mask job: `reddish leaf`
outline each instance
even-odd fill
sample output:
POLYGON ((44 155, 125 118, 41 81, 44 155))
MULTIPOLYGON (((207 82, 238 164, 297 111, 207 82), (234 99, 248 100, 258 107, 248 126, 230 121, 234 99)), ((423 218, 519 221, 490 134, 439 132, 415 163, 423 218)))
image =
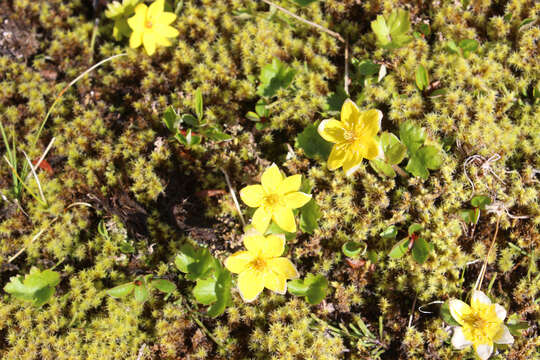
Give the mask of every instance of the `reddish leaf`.
MULTIPOLYGON (((55 174, 54 173, 54 171, 50 164, 44 159, 40 162, 40 163, 38 167, 45 171, 51 175, 55 174)), ((39 159, 37 160, 32 161, 32 164, 35 165, 38 163, 39 159)))

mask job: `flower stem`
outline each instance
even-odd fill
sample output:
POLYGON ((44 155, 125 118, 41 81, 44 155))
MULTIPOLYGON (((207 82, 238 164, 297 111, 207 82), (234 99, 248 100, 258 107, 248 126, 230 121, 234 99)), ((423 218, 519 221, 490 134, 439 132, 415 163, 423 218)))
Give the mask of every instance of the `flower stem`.
POLYGON ((487 268, 488 260, 492 250, 494 246, 495 240, 496 240, 499 228, 501 215, 498 215, 497 220, 495 232, 491 243, 488 251, 485 258, 484 263, 479 274, 476 284, 474 289, 476 290, 481 289, 482 284, 487 268))

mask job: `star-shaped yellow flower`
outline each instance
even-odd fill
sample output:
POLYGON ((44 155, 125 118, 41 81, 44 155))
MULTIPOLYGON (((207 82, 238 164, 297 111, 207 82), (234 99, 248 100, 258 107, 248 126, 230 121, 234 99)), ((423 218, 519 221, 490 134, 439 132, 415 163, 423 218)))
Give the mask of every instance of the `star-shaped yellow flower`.
POLYGON ((281 256, 285 247, 285 239, 283 235, 270 235, 266 237, 258 233, 254 233, 245 235, 243 241, 247 251, 240 251, 228 257, 225 262, 225 267, 233 273, 238 274, 238 288, 244 301, 249 302, 255 300, 265 287, 270 290, 285 295, 287 287, 287 279, 294 279, 299 277, 297 270, 290 260, 281 256))
POLYGON ((506 310, 501 306, 497 304, 492 304, 489 298, 482 291, 474 290, 472 296, 470 306, 460 300, 455 299, 449 300, 449 306, 452 317, 462 326, 454 328, 452 343, 455 348, 462 349, 472 345, 478 356, 481 360, 487 360, 491 355, 493 351, 493 343, 502 344, 512 344, 514 340, 509 330, 504 324, 504 320, 506 316, 506 310))
POLYGON ((171 12, 164 12, 164 0, 157 0, 149 6, 141 3, 135 9, 135 15, 126 20, 133 31, 130 37, 130 47, 136 48, 143 44, 148 55, 152 55, 155 51, 157 45, 164 46, 171 46, 169 38, 173 38, 179 35, 178 31, 169 25, 176 19, 176 15, 171 12))
POLYGON ((333 147, 328 159, 327 164, 329 170, 334 170, 342 167, 348 177, 352 175, 359 167, 363 159, 373 160, 380 154, 380 146, 376 136, 381 126, 382 112, 376 109, 360 112, 356 104, 349 99, 344 102, 341 111, 341 121, 331 119, 322 121, 318 128, 318 132, 324 139, 335 144, 333 147))
POLYGON ((241 199, 249 206, 258 208, 253 215, 252 224, 261 234, 264 234, 272 220, 283 230, 289 232, 296 232, 296 224, 293 212, 292 210, 303 206, 311 199, 311 195, 299 191, 301 184, 301 175, 295 175, 284 178, 277 166, 274 164, 266 169, 262 175, 261 180, 262 185, 253 185, 243 188, 240 192, 241 199))

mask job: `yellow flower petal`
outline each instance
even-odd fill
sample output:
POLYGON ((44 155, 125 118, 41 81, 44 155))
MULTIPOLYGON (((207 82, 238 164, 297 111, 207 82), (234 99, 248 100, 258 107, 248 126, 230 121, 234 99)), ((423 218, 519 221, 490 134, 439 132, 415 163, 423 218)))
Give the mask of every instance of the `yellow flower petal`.
POLYGON ((156 47, 156 42, 154 36, 151 32, 144 32, 143 35, 143 45, 148 55, 153 55, 155 51, 156 47))
POLYGON ((272 271, 268 271, 264 273, 264 286, 268 289, 277 293, 282 294, 282 295, 286 293, 287 286, 286 279, 282 276, 272 271))
POLYGON ((358 123, 360 116, 360 112, 357 106, 354 102, 347 98, 342 106, 341 113, 341 120, 344 126, 348 127, 349 129, 353 129, 358 123))
POLYGON ((248 268, 249 263, 255 259, 248 251, 238 251, 230 256, 226 259, 224 265, 230 272, 238 274, 244 271, 248 268))
POLYGON ((164 0, 156 0, 149 6, 148 11, 148 15, 147 15, 151 20, 152 22, 156 22, 160 19, 160 15, 161 15, 164 9, 164 0))
POLYGON ((250 207, 260 207, 262 204, 263 198, 265 194, 262 186, 257 184, 258 185, 252 185, 245 187, 240 190, 240 196, 243 202, 250 207))
POLYGON ((328 169, 332 171, 333 170, 337 169, 342 166, 345 160, 346 154, 347 148, 348 150, 348 145, 344 144, 335 144, 332 149, 328 159, 327 164, 328 169))
POLYGON ((287 194, 284 196, 285 200, 285 204, 287 208, 294 209, 299 208, 303 206, 312 199, 312 195, 306 194, 302 192, 298 192, 294 192, 287 194))
POLYGON ((462 301, 457 299, 451 299, 449 302, 449 309, 452 316, 459 324, 464 325, 465 325, 464 316, 465 316, 471 313, 471 309, 469 305, 468 305, 462 301))
POLYGON ((295 192, 299 190, 301 186, 301 180, 302 176, 299 174, 291 176, 285 178, 281 183, 278 188, 278 193, 281 194, 286 194, 291 192, 295 192))
POLYGON ((381 148, 378 141, 374 138, 369 138, 367 139, 363 139, 362 145, 364 146, 363 153, 363 157, 369 160, 372 160, 378 157, 380 153, 381 148))
POLYGON ((130 46, 131 48, 135 48, 139 47, 142 43, 142 39, 143 35, 142 32, 138 31, 133 31, 131 35, 130 36, 130 46))
POLYGON ((284 257, 280 257, 267 260, 267 264, 268 268, 282 276, 287 279, 295 279, 299 277, 298 271, 292 262, 288 259, 284 257))
POLYGON ((268 235, 264 240, 261 250, 261 256, 266 259, 278 257, 282 255, 284 251, 285 247, 285 238, 282 234, 281 236, 275 235, 268 235))
POLYGON ((252 219, 252 224, 259 233, 264 234, 266 231, 269 225, 272 218, 272 213, 268 211, 266 211, 263 207, 259 207, 255 212, 252 219))
POLYGON ((319 124, 318 128, 318 132, 322 138, 329 142, 336 143, 340 143, 345 141, 345 130, 342 122, 332 119, 324 120, 319 124))
POLYGON ((279 169, 276 164, 272 164, 272 166, 268 167, 263 173, 261 179, 261 183, 266 193, 276 193, 283 179, 282 175, 279 169))
POLYGON ((133 31, 138 31, 142 32, 144 28, 145 18, 146 20, 147 7, 146 5, 141 3, 137 5, 134 11, 135 11, 135 15, 127 19, 127 22, 130 27, 133 31))
POLYGON ((164 25, 169 25, 176 20, 177 16, 174 13, 170 12, 164 12, 160 14, 158 18, 158 23, 164 25))
POLYGON ((345 159, 343 163, 343 169, 346 175, 346 176, 350 176, 356 172, 361 165, 363 159, 362 155, 360 151, 352 151, 352 148, 350 151, 346 153, 346 155, 345 159))
POLYGON ((238 287, 240 294, 244 301, 249 302, 254 301, 264 288, 264 274, 260 272, 253 269, 248 269, 242 272, 238 277, 238 287))
POLYGON ((296 232, 296 225, 294 216, 293 212, 290 208, 282 207, 278 207, 274 209, 272 214, 272 218, 279 227, 283 230, 287 232, 296 232))
POLYGON ((381 127, 381 122, 383 115, 381 111, 376 109, 372 109, 364 112, 360 115, 358 132, 360 136, 365 137, 374 137, 379 131, 381 127))
POLYGON ((154 38, 156 42, 156 45, 165 46, 167 46, 166 47, 171 45, 171 43, 169 39, 163 36, 156 34, 159 34, 159 30, 157 28, 154 32, 154 38))
POLYGON ((487 360, 491 355, 493 351, 493 344, 474 344, 474 348, 478 356, 481 360, 487 360))
POLYGON ((248 251, 252 256, 256 257, 260 256, 263 251, 266 242, 266 238, 261 234, 253 234, 251 235, 246 235, 243 237, 243 241, 244 245, 248 251))
POLYGON ((167 38, 173 38, 178 36, 179 35, 179 31, 176 29, 170 26, 166 26, 159 24, 156 28, 156 32, 159 32, 160 35, 167 38))

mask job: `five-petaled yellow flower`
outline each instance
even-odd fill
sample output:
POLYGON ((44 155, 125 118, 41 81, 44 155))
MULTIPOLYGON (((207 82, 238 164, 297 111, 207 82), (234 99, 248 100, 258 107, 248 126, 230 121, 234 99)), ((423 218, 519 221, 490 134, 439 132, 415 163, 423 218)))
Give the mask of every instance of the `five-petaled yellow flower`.
POLYGON ((463 349, 471 345, 480 359, 485 360, 489 358, 493 351, 493 343, 502 344, 512 344, 514 340, 509 330, 504 324, 504 320, 506 316, 506 310, 501 306, 497 304, 492 304, 489 298, 482 291, 474 290, 471 299, 471 307, 461 300, 453 299, 449 301, 449 306, 452 317, 462 326, 455 327, 452 342, 453 346, 458 349, 463 349))
POLYGON ((287 279, 294 279, 299 277, 297 270, 290 260, 281 256, 285 247, 285 237, 282 235, 270 235, 266 237, 253 231, 253 233, 245 235, 243 241, 247 251, 240 251, 228 257, 225 262, 225 267, 233 273, 239 274, 238 279, 238 286, 241 296, 245 302, 250 302, 255 300, 265 287, 270 290, 285 295, 287 287, 287 279))
POLYGON ((133 31, 130 37, 130 47, 135 48, 139 47, 142 43, 148 55, 152 55, 155 51, 157 45, 164 46, 171 46, 169 39, 178 36, 179 32, 169 25, 176 19, 176 15, 171 12, 164 12, 164 0, 157 0, 149 6, 141 3, 135 9, 135 15, 128 19, 127 22, 133 31))
POLYGON ((303 206, 311 199, 311 195, 299 191, 301 184, 301 175, 295 175, 284 178, 277 166, 274 164, 266 169, 262 175, 261 180, 262 185, 253 185, 243 188, 240 192, 241 199, 249 206, 258 208, 253 215, 252 224, 261 234, 264 234, 272 220, 283 230, 289 232, 296 232, 296 224, 293 212, 292 210, 303 206))
POLYGON ((318 128, 319 134, 326 140, 335 144, 333 147, 328 159, 327 164, 329 170, 334 170, 342 167, 348 177, 351 175, 359 168, 363 158, 370 160, 377 158, 380 153, 380 146, 376 136, 381 126, 382 112, 376 109, 360 112, 356 104, 349 99, 344 102, 341 111, 341 121, 331 119, 322 121, 318 128))

